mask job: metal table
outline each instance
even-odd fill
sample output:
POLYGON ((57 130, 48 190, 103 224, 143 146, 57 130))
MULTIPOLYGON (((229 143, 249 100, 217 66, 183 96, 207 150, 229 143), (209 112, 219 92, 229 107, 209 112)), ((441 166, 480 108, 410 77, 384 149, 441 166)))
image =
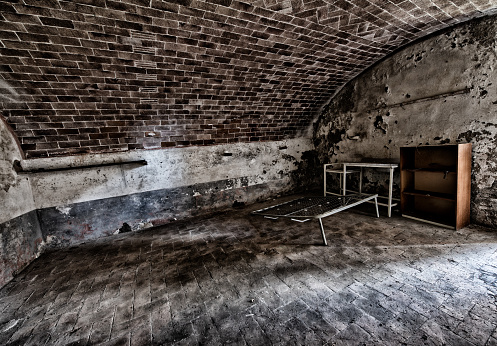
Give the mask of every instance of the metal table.
POLYGON ((261 215, 269 218, 274 218, 285 217, 290 218, 295 221, 304 222, 313 219, 318 219, 324 244, 327 245, 327 242, 322 222, 322 218, 335 214, 339 212, 353 207, 373 199, 376 206, 376 214, 379 218, 377 195, 358 195, 318 197, 305 197, 258 210, 251 213, 261 215))
POLYGON ((342 174, 340 181, 341 185, 340 189, 341 195, 345 196, 347 194, 346 183, 346 178, 347 174, 358 172, 355 170, 349 170, 346 168, 351 167, 360 168, 359 183, 359 189, 358 193, 362 193, 363 168, 383 168, 389 170, 389 190, 388 197, 378 196, 378 198, 383 198, 387 199, 387 203, 377 203, 380 205, 388 207, 388 217, 391 217, 391 212, 392 208, 398 204, 393 202, 393 179, 394 169, 398 168, 398 164, 365 162, 359 163, 352 163, 347 162, 343 163, 338 163, 343 167, 340 169, 330 169, 328 167, 333 165, 331 164, 324 165, 324 195, 326 196, 330 194, 335 195, 337 194, 331 192, 327 192, 326 187, 326 173, 338 173, 342 174))

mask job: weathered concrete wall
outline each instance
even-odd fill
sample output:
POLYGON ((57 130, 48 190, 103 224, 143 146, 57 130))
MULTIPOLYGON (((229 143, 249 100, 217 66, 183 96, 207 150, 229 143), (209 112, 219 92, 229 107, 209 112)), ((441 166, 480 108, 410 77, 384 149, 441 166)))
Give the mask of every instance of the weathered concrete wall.
POLYGON ((120 153, 23 160, 20 154, 14 138, 1 122, 0 192, 2 206, 0 210, 1 260, 0 286, 10 280, 15 273, 31 261, 42 248, 64 246, 120 232, 146 228, 184 218, 196 216, 231 207, 236 208, 255 201, 306 187, 313 180, 306 172, 315 170, 316 157, 311 140, 305 138, 272 142, 148 150, 120 153), (78 167, 129 161, 146 160, 148 165, 130 164, 83 168, 78 167), (20 161, 23 172, 16 173, 12 165, 16 159, 20 161))
POLYGON ((29 178, 17 175, 13 167, 14 161, 21 160, 22 155, 20 151, 14 136, 9 130, 3 119, 0 116, 0 199, 2 208, 0 208, 0 223, 4 222, 26 213, 34 209, 34 205, 29 178))
POLYGON ((35 212, 30 183, 26 177, 18 176, 13 168, 13 161, 21 159, 21 155, 14 137, 10 132, 2 119, 0 117, 0 287, 11 279, 13 275, 35 258, 42 240, 42 236, 35 212))
POLYGON ((34 173, 29 174, 35 204, 45 240, 54 245, 65 245, 115 233, 125 222, 133 229, 139 229, 205 213, 262 199, 306 186, 308 182, 307 170, 316 162, 311 140, 302 138, 284 141, 197 147, 174 148, 161 150, 143 150, 123 153, 105 154, 26 160, 21 163, 24 170, 64 168, 85 165, 95 165, 102 163, 146 160, 148 165, 131 164, 34 173))
POLYGON ((497 225, 497 102, 496 45, 497 17, 491 17, 471 22, 408 47, 381 62, 352 81, 329 103, 316 124, 315 143, 321 162, 358 161, 368 158, 398 160, 401 146, 471 142, 473 146, 472 195, 472 221, 493 226, 497 225))

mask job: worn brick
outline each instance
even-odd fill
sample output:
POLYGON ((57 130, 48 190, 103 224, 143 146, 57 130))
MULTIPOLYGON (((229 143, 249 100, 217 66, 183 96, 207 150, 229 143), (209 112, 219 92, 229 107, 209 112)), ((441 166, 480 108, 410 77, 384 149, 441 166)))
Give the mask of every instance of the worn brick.
POLYGON ((64 20, 55 18, 43 17, 39 17, 40 21, 45 25, 50 26, 62 27, 69 28, 74 28, 72 21, 68 20, 64 20))
POLYGON ((3 56, 23 57, 31 57, 31 56, 27 50, 8 49, 4 48, 0 48, 0 54, 3 56))
POLYGON ((0 11, 8 13, 8 12, 15 13, 17 12, 13 5, 3 2, 1 3, 0 4, 0 11))

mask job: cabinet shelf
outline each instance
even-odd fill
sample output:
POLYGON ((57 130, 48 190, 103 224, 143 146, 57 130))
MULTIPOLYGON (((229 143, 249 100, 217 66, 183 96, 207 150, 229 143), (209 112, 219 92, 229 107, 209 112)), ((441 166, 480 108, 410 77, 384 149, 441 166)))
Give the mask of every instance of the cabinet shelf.
POLYGON ((454 216, 450 215, 441 214, 435 213, 422 213, 410 210, 411 211, 404 211, 402 214, 403 217, 406 217, 421 221, 422 221, 437 225, 450 228, 454 228, 456 225, 454 216))
POLYGON ((402 171, 415 173, 418 172, 438 173, 445 174, 457 174, 457 172, 455 168, 451 168, 450 170, 437 169, 429 168, 403 168, 402 171))
POLYGON ((432 191, 416 190, 404 190, 402 193, 406 195, 419 196, 429 198, 436 198, 451 201, 456 201, 456 194, 442 193, 432 191))

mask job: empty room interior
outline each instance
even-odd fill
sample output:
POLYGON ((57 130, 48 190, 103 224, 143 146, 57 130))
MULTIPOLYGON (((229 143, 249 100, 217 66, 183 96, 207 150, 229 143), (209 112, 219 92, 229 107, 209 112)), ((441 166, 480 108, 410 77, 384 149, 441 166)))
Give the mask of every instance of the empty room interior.
POLYGON ((497 57, 497 1, 489 0, 51 0, 0 0, 0 345, 497 345, 497 57))

